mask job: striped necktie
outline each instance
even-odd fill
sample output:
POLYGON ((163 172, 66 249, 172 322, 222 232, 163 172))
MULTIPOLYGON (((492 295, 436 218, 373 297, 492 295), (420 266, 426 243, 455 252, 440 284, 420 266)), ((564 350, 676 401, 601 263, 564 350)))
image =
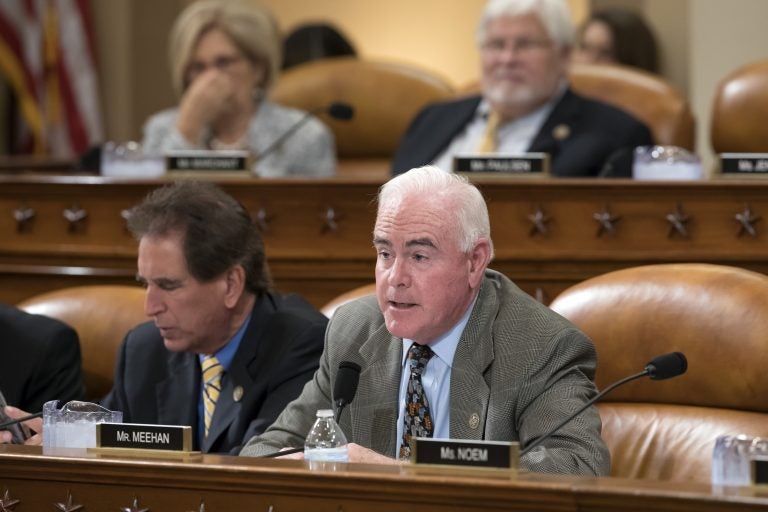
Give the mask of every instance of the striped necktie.
POLYGON ((422 385, 421 375, 427 363, 434 353, 429 346, 414 343, 409 350, 405 369, 411 372, 407 386, 404 416, 403 435, 399 455, 400 459, 409 460, 411 453, 410 440, 415 437, 433 437, 433 423, 428 401, 422 385))
POLYGON ((221 379, 223 371, 223 367, 219 361, 215 356, 208 356, 203 359, 202 364, 202 378, 204 386, 203 391, 204 415, 204 420, 205 436, 207 437, 217 401, 219 397, 221 389, 221 379))
POLYGON ((498 134, 498 128, 501 123, 501 116, 496 110, 491 110, 489 114, 488 114, 486 126, 482 139, 481 139, 477 149, 478 153, 483 154, 496 153, 498 146, 498 142, 497 138, 498 134))

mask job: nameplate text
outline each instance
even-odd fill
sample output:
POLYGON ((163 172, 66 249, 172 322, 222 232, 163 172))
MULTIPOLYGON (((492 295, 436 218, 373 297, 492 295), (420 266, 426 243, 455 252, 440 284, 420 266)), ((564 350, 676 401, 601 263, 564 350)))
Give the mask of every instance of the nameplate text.
POLYGON ((177 451, 192 451, 192 432, 190 426, 155 425, 123 423, 98 423, 97 428, 97 448, 120 448, 177 451))
POLYGON ((517 155, 480 155, 458 156, 453 159, 453 171, 457 173, 479 173, 541 177, 549 174, 549 155, 545 153, 528 153, 517 155))
POLYGON ((720 155, 721 165, 721 173, 725 175, 737 175, 741 176, 754 175, 768 176, 768 153, 723 153, 720 155))
POLYGON ((417 464, 426 464, 486 468, 517 469, 519 457, 519 444, 511 442, 463 440, 436 439, 429 438, 416 438, 412 443, 412 461, 417 464))
POLYGON ((203 172, 219 171, 228 172, 247 171, 248 161, 248 153, 245 151, 180 151, 178 152, 169 152, 166 156, 166 164, 168 171, 205 171, 203 172))

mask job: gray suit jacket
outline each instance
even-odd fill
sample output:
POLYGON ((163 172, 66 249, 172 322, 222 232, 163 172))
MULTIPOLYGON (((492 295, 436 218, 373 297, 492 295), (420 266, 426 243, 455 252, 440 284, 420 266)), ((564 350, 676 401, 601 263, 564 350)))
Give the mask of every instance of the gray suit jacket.
MULTIPOLYGON (((596 354, 590 340, 566 320, 534 300, 501 274, 488 269, 474 309, 457 348, 450 377, 450 437, 456 439, 519 441, 523 447, 549 431, 593 396, 596 390, 592 381, 596 364, 596 354)), ((240 454, 254 456, 274 452, 275 448, 301 446, 315 418, 315 410, 332 408, 332 389, 340 361, 354 361, 362 366, 356 398, 341 414, 340 425, 350 441, 391 457, 395 456, 402 350, 401 339, 390 336, 374 297, 355 301, 338 309, 326 331, 325 347, 318 371, 299 397, 289 405, 266 432, 251 439, 240 454)), ((521 459, 521 468, 541 472, 608 475, 610 467, 609 453, 600 436, 601 423, 596 408, 589 408, 544 443, 545 450, 534 450, 521 459)))

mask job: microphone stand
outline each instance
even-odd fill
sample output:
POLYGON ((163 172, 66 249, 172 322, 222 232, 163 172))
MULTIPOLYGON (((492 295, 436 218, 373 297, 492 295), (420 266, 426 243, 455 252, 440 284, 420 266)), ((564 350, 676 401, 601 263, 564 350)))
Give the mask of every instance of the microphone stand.
POLYGON ((548 433, 538 438, 519 453, 521 457, 526 454, 546 440, 552 435, 560 430, 565 425, 574 419, 585 410, 615 388, 628 382, 645 376, 649 374, 649 370, 645 369, 644 371, 638 373, 624 378, 615 382, 596 395, 590 400, 585 403, 578 411, 569 416, 548 433))
POLYGON ((40 417, 44 414, 41 412, 36 413, 16 419, 2 423, 0 423, 0 430, 4 430, 8 427, 36 418, 40 417))

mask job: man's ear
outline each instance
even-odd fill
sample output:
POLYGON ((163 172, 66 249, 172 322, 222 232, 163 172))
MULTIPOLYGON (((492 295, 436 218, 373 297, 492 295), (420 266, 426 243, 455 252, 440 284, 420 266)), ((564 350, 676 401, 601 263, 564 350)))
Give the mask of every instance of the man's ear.
POLYGON ((226 288, 225 293, 225 305, 229 308, 233 308, 237 304, 245 289, 245 269, 240 265, 236 265, 226 271, 225 278, 225 284, 226 288))
POLYGON ((469 255, 469 259, 468 263, 469 267, 469 283, 471 288, 477 288, 482 281, 486 269, 490 262, 491 254, 491 249, 489 240, 481 237, 476 243, 469 255))

